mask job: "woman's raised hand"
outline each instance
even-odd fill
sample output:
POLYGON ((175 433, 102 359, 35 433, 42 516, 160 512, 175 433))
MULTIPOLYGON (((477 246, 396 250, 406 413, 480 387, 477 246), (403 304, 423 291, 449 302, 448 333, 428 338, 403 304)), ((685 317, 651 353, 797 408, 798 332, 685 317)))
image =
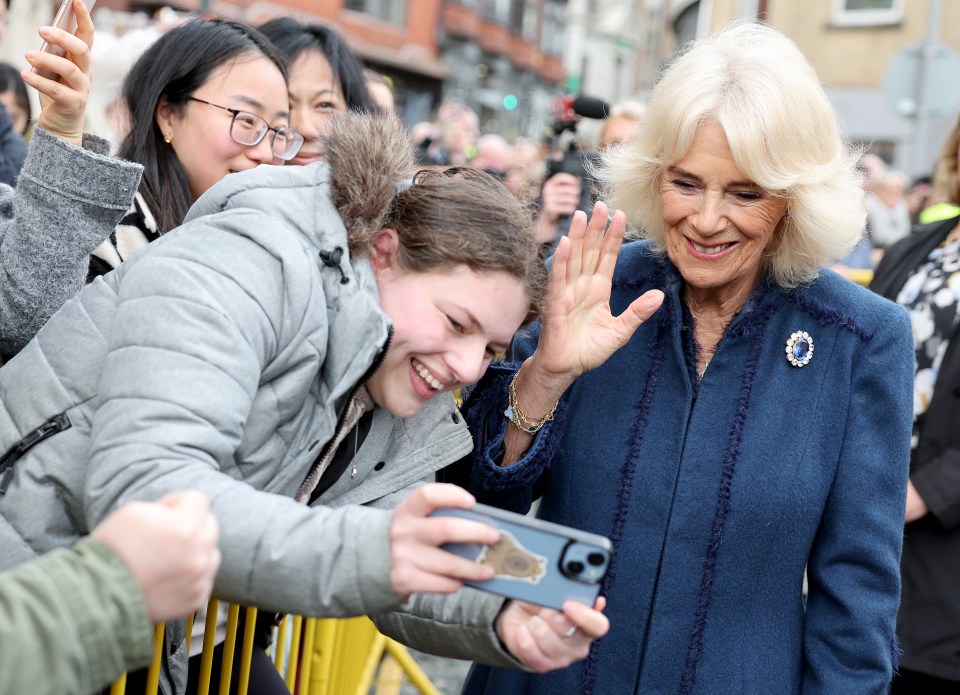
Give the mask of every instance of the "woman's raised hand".
POLYGON ((611 285, 618 252, 623 240, 626 222, 624 214, 618 209, 607 226, 608 210, 604 203, 597 202, 588 224, 585 213, 578 211, 573 218, 568 236, 561 239, 554 254, 546 309, 542 318, 542 332, 534 358, 542 374, 569 385, 579 375, 599 366, 618 349, 626 344, 637 328, 659 308, 663 300, 663 293, 658 290, 650 290, 637 299, 619 316, 612 315, 610 304, 611 285))
POLYGON ((50 79, 30 70, 21 71, 21 75, 26 83, 39 91, 42 109, 37 122, 43 129, 77 146, 82 144, 84 117, 91 81, 91 64, 90 51, 93 42, 94 28, 89 12, 82 0, 73 0, 73 10, 77 19, 77 30, 75 36, 60 28, 42 26, 39 31, 41 38, 49 44, 63 49, 64 53, 62 57, 46 51, 28 51, 25 55, 26 59, 33 67, 53 73, 55 77, 50 79))

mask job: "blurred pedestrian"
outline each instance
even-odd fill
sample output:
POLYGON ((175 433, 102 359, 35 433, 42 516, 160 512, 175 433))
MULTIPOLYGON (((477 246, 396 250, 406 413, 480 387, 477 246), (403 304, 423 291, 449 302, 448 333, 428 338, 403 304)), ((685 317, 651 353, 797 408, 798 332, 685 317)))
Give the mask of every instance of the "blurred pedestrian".
MULTIPOLYGON (((909 310, 913 328, 915 364, 910 473, 906 508, 902 570, 902 595, 897 627, 902 653, 900 675, 894 679, 892 692, 896 695, 936 695, 960 692, 960 594, 957 590, 957 579, 960 575, 960 436, 957 425, 960 420, 957 386, 960 379, 960 223, 956 214, 916 228, 910 236, 888 249, 875 272, 871 288, 909 310)), ((942 205, 952 205, 960 200, 949 195, 950 181, 957 190, 957 127, 938 158, 936 173, 942 205)))
POLYGON ((460 100, 455 98, 448 98, 439 106, 436 122, 439 132, 441 148, 445 161, 449 164, 455 166, 464 166, 469 164, 476 155, 476 144, 480 134, 479 119, 476 113, 460 100))
POLYGON ((341 36, 331 27, 317 23, 304 23, 289 17, 280 17, 261 25, 260 29, 285 57, 287 64, 291 126, 305 137, 305 142, 295 157, 290 160, 291 164, 309 164, 322 158, 321 139, 331 117, 349 111, 371 113, 375 105, 370 95, 362 64, 349 49, 341 36))
POLYGON ((870 239, 875 249, 884 250, 909 234, 911 224, 910 215, 905 196, 907 183, 907 178, 902 172, 888 169, 871 182, 870 188, 866 192, 865 201, 867 212, 867 222, 870 239))
POLYGON ((918 221, 922 224, 927 224, 941 220, 950 219, 960 216, 960 174, 958 174, 958 163, 960 163, 960 120, 958 120, 943 142, 935 167, 929 204, 918 216, 918 221))
POLYGON ((381 110, 384 114, 396 116, 396 97, 392 79, 373 70, 365 68, 364 73, 367 88, 372 100, 381 110))
POLYGON ((26 85, 18 69, 6 63, 0 63, 0 102, 10 116, 13 129, 22 136, 26 136, 31 118, 31 110, 26 85))
POLYGON ((504 181, 511 162, 511 146, 504 137, 495 133, 488 133, 479 137, 476 143, 476 154, 471 163, 472 167, 482 170, 500 180, 504 181))
POLYGON ((910 184, 905 195, 908 209, 912 223, 915 224, 919 221, 919 216, 922 211, 929 206, 932 189, 932 180, 930 176, 922 176, 914 179, 910 184))
POLYGON ((645 110, 645 106, 642 102, 634 100, 626 100, 612 105, 609 115, 604 119, 598 139, 597 151, 604 152, 614 146, 626 145, 635 138, 641 126, 645 110))

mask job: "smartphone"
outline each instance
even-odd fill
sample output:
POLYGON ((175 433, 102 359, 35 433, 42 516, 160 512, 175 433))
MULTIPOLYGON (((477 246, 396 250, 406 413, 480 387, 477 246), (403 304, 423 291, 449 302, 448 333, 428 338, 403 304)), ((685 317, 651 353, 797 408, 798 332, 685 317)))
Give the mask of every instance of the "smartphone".
POLYGON ((598 595, 613 554, 613 544, 605 537, 477 503, 472 509, 447 508, 435 510, 431 515, 457 517, 480 522, 497 528, 502 536, 496 544, 453 543, 442 545, 443 549, 473 561, 490 565, 495 573, 492 579, 482 582, 466 581, 467 585, 496 594, 560 610, 565 600, 573 600, 592 606, 598 595))
MULTIPOLYGON (((78 25, 76 17, 72 7, 72 0, 62 0, 51 26, 59 28, 64 30, 71 34, 75 34, 78 25)), ((47 52, 59 56, 64 56, 64 51, 60 46, 54 45, 44 41, 40 49, 41 52, 47 52)), ((34 72, 43 77, 50 79, 57 79, 58 75, 45 69, 32 68, 34 72)), ((96 0, 83 0, 88 10, 92 10, 96 0)))

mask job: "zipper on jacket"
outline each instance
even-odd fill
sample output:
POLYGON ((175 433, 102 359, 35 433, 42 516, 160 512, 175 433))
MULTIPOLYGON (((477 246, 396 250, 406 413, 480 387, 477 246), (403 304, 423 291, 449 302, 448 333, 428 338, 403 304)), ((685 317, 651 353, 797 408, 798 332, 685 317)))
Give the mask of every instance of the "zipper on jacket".
POLYGON ((69 429, 72 425, 67 415, 63 412, 54 416, 27 434, 0 458, 0 495, 5 494, 13 477, 13 464, 34 446, 57 433, 69 429))
POLYGON ((343 411, 338 417, 338 422, 332 437, 327 441, 315 459, 303 481, 294 496, 294 500, 298 498, 304 493, 304 489, 307 483, 313 475, 316 469, 325 458, 328 451, 332 444, 342 438, 341 433, 345 426, 346 415, 350 405, 357 391, 377 370, 382 365, 392 341, 393 329, 392 323, 388 328, 388 335, 381 349, 368 369, 357 383, 352 388, 345 402, 346 406, 343 411))

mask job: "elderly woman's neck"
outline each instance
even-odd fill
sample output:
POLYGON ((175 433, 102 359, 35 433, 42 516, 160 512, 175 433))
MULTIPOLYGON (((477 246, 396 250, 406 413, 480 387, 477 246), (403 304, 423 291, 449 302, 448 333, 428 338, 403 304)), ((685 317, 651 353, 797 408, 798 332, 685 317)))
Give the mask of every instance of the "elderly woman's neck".
POLYGON ((698 374, 706 369, 727 326, 744 305, 752 292, 755 285, 745 283, 732 288, 696 288, 689 284, 685 286, 683 297, 693 319, 694 335, 698 346, 697 365, 698 374))

